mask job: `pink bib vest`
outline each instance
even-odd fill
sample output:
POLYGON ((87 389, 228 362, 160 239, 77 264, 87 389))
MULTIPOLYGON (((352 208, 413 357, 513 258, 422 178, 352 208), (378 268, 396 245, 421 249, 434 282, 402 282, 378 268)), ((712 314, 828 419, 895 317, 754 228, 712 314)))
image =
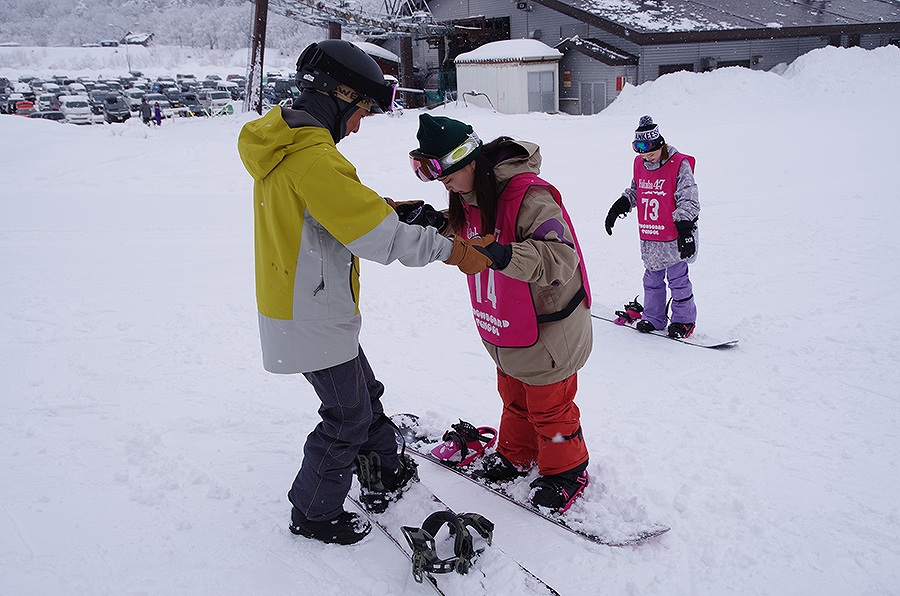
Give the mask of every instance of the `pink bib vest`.
POLYGON ((636 155, 633 168, 636 191, 636 208, 638 213, 639 235, 642 240, 659 241, 671 241, 676 239, 678 235, 673 219, 673 213, 675 209, 675 194, 678 172, 682 161, 687 159, 692 171, 695 163, 695 157, 676 152, 662 167, 652 171, 647 170, 641 157, 636 155))
MULTIPOLYGON (((467 276, 470 294, 476 325, 483 340, 498 347, 528 347, 537 343, 539 322, 528 283, 511 278, 496 270, 487 269, 479 274, 467 276)), ((541 186, 550 191, 562 211, 563 217, 571 232, 580 261, 579 266, 587 305, 590 306, 591 297, 584 260, 573 226, 557 189, 534 174, 524 173, 511 178, 499 198, 494 236, 497 242, 508 244, 515 242, 516 220, 521 204, 528 189, 532 186, 541 186)), ((467 225, 466 238, 482 235, 480 210, 463 202, 467 225)), ((563 229, 557 230, 559 238, 563 238, 563 229)))

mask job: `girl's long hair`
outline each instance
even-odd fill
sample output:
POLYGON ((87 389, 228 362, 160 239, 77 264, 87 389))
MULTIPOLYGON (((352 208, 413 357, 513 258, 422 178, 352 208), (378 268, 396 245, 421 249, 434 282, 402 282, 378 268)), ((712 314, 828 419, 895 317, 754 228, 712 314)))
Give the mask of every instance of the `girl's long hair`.
MULTIPOLYGON (((504 142, 512 139, 506 136, 502 136, 484 145, 475 160, 474 183, 474 190, 478 209, 481 215, 481 229, 483 234, 493 233, 495 229, 499 193, 494 172, 499 146, 504 142)), ((449 229, 453 234, 458 235, 462 233, 465 227, 464 199, 457 192, 450 192, 449 201, 449 229)))

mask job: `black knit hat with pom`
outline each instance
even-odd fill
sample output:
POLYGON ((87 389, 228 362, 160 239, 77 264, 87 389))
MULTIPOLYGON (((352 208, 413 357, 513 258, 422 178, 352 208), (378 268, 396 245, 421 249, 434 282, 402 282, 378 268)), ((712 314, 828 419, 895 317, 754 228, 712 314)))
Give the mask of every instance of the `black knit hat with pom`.
POLYGON ((645 141, 651 143, 650 151, 654 151, 665 145, 665 141, 659 131, 658 125, 654 123, 652 117, 648 115, 645 115, 640 118, 639 125, 635 132, 634 141, 645 141))

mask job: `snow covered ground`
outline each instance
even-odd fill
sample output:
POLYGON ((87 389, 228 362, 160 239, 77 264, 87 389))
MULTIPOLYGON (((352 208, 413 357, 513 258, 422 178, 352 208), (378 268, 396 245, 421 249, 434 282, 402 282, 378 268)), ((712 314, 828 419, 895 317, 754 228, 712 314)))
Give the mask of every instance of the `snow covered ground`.
MULTIPOLYGON (((538 114, 505 116, 459 105, 436 111, 472 123, 484 140, 506 133, 541 144, 545 176, 561 190, 582 242, 596 305, 618 306, 642 291, 635 217, 619 221, 611 238, 602 229, 607 208, 630 182, 632 133, 641 114, 653 114, 667 140, 695 157, 702 205, 700 254, 692 274, 699 311, 698 332, 741 339, 729 352, 698 349, 595 322, 594 354, 579 375, 584 431, 591 452, 592 498, 623 498, 673 530, 657 540, 629 549, 592 546, 511 507, 446 472, 420 466, 423 481, 459 510, 478 511, 496 522, 495 544, 566 595, 900 594, 900 372, 897 302, 900 273, 895 249, 900 208, 894 173, 900 126, 900 48, 872 50, 826 48, 803 56, 781 74, 730 68, 704 74, 677 73, 626 91, 603 113, 589 117, 538 114)), ((286 492, 300 463, 302 442, 317 421, 315 393, 302 377, 267 375, 260 365, 253 282, 251 183, 235 151, 238 130, 253 114, 177 121, 149 130, 134 119, 123 125, 80 127, 0 115, 0 470, 0 593, 11 596, 46 594, 244 595, 333 594, 386 596, 430 593, 413 581, 402 556, 377 531, 356 547, 325 546, 289 534, 286 492)), ((420 269, 362 264, 363 347, 386 388, 386 409, 496 425, 500 409, 492 367, 471 322, 463 275, 439 263, 420 269)), ((376 116, 340 145, 366 184, 395 199, 424 198, 437 206, 447 205, 440 184, 422 184, 410 173, 406 153, 415 146, 416 110, 398 117, 376 116)), ((448 582, 469 596, 490 593, 474 575, 448 582)), ((55 65, 31 65, 28 73, 54 75, 55 65)), ((495 558, 487 557, 484 571, 503 574, 495 558)))

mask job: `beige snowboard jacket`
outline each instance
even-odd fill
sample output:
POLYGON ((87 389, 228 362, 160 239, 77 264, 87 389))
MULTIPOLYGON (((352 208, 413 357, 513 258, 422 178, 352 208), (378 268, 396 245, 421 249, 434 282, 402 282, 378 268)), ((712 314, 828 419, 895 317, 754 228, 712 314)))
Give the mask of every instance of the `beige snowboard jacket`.
MULTIPOLYGON (((537 315, 550 314, 563 310, 582 287, 579 256, 574 247, 573 235, 551 193, 542 187, 530 187, 525 195, 516 222, 516 240, 512 244, 512 259, 500 273, 529 284, 537 315), (538 229, 560 229, 545 223, 554 219, 563 229, 564 238, 558 238, 555 231, 544 236, 538 229)), ((583 301, 566 319, 539 325, 539 338, 535 345, 523 348, 502 348, 483 342, 500 371, 530 385, 547 385, 567 379, 584 365, 592 349, 592 328, 589 308, 583 301)), ((539 174, 541 161, 538 145, 525 141, 506 141, 497 154, 504 156, 494 169, 500 193, 513 176, 528 172, 539 174)), ((474 194, 460 195, 467 203, 477 206, 474 194)))

